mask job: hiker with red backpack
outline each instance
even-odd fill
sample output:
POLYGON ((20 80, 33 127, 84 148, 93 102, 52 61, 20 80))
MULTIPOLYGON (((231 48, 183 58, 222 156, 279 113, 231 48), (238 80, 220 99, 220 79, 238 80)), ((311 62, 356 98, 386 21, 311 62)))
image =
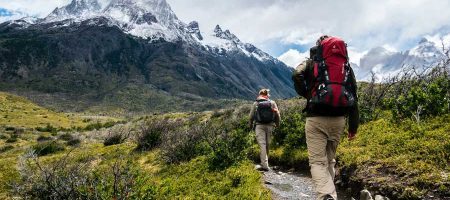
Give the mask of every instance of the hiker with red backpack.
POLYGON ((263 89, 259 91, 259 94, 256 100, 253 104, 250 113, 250 120, 249 125, 252 130, 255 124, 256 137, 260 148, 260 154, 261 168, 258 170, 266 171, 270 170, 268 162, 269 146, 272 130, 273 132, 274 127, 279 127, 280 123, 280 114, 276 102, 270 99, 269 89, 263 89))
POLYGON ((359 116, 356 80, 352 68, 350 67, 347 49, 344 41, 337 37, 325 36, 320 37, 317 41, 316 46, 310 49, 310 58, 299 65, 293 73, 293 79, 295 88, 298 94, 307 99, 307 105, 304 111, 307 115, 305 128, 310 170, 317 194, 317 199, 336 200, 337 196, 334 183, 336 162, 335 158, 336 150, 340 140, 341 134, 344 132, 346 121, 345 117, 348 116, 348 139, 351 140, 355 138, 359 123, 359 116))

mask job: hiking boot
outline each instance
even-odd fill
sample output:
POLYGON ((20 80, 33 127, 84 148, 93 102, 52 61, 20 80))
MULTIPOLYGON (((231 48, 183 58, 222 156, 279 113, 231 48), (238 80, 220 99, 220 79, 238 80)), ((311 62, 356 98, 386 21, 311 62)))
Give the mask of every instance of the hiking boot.
POLYGON ((331 195, 327 195, 322 199, 325 200, 334 200, 334 199, 331 195))
POLYGON ((265 172, 271 171, 271 169, 270 168, 266 168, 262 167, 257 170, 265 172))

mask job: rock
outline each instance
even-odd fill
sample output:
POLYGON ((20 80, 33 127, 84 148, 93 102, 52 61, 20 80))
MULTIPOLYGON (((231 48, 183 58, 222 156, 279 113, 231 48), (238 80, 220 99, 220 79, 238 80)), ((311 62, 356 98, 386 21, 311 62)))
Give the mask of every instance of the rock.
POLYGON ((373 200, 373 199, 370 192, 367 190, 365 189, 361 191, 360 194, 360 200, 373 200))
POLYGON ((382 195, 376 195, 375 198, 375 200, 389 200, 389 198, 381 196, 382 195))

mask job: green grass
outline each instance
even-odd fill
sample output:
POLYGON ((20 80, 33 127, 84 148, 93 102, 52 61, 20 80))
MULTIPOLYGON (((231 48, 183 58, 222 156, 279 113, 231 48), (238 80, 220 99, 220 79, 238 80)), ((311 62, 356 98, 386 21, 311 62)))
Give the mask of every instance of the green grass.
MULTIPOLYGON (((199 157, 188 162, 177 165, 167 165, 158 158, 159 150, 142 153, 134 152, 135 144, 129 143, 106 147, 99 143, 89 143, 80 148, 70 149, 47 156, 39 157, 42 163, 49 163, 60 159, 70 151, 73 161, 82 160, 88 157, 94 158, 92 162, 97 163, 96 168, 100 170, 107 170, 109 164, 113 163, 116 158, 121 156, 136 161, 137 166, 141 171, 140 177, 146 181, 144 185, 151 186, 153 193, 151 196, 156 199, 175 199, 179 198, 186 199, 270 199, 270 193, 261 183, 261 177, 260 173, 254 170, 253 164, 248 161, 242 163, 220 171, 209 170, 206 157, 199 157)), ((24 148, 16 148, 0 155, 0 199, 8 198, 9 187, 6 185, 11 181, 17 179, 18 175, 17 167, 18 157, 24 153, 24 148)))
POLYGON ((388 117, 383 118, 376 121, 370 122, 361 126, 356 140, 350 142, 345 140, 339 147, 337 155, 341 164, 345 167, 356 167, 356 175, 353 179, 358 179, 370 185, 376 184, 380 185, 381 190, 390 191, 396 191, 401 198, 419 198, 435 189, 440 188, 434 193, 449 194, 447 189, 450 185, 450 115, 445 115, 428 119, 418 124, 410 120, 408 120, 398 123, 391 122, 388 117))
POLYGON ((28 128, 43 127, 47 126, 49 124, 54 127, 60 127, 69 128, 73 126, 84 126, 87 124, 82 122, 80 118, 70 115, 59 113, 54 112, 45 108, 41 107, 22 97, 17 96, 2 92, 0 92, 0 126, 5 126, 24 127, 28 128))
POLYGON ((254 170, 254 165, 248 161, 221 171, 210 171, 205 157, 199 157, 188 162, 178 165, 165 166, 157 176, 157 199, 177 199, 181 198, 186 199, 270 199, 270 192, 261 185, 261 174, 254 170))

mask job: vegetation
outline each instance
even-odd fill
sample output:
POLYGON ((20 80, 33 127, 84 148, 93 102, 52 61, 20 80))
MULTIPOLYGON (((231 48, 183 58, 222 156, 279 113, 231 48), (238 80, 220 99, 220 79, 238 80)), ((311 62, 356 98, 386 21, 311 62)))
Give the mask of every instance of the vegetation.
MULTIPOLYGON (((251 161, 259 162, 259 149, 255 140, 255 133, 248 126, 249 103, 238 107, 210 112, 157 114, 128 121, 111 120, 95 121, 86 119, 69 124, 48 122, 36 125, 34 119, 20 128, 13 124, 6 124, 0 128, 0 199, 8 197, 63 199, 122 199, 126 198, 143 199, 175 199, 179 198, 198 199, 270 199, 270 193, 262 186, 260 174, 255 170, 251 161)), ((343 184, 355 184, 367 187, 395 199, 423 199, 432 196, 437 198, 449 196, 450 124, 450 82, 448 71, 437 68, 422 76, 402 76, 385 83, 360 83, 359 92, 362 123, 355 140, 348 141, 343 137, 337 153, 343 184)), ((306 101, 299 99, 276 101, 282 114, 281 126, 274 131, 270 151, 270 163, 286 168, 306 169, 308 161, 304 129, 306 116, 302 113, 306 101)), ((67 116, 56 112, 56 116, 67 116)))
POLYGON ((33 103, 23 98, 18 96, 0 92, 0 126, 10 126, 11 128, 18 127, 34 128, 35 127, 62 127, 69 128, 72 126, 84 126, 84 124, 79 118, 58 113, 49 110, 36 105, 33 103))

